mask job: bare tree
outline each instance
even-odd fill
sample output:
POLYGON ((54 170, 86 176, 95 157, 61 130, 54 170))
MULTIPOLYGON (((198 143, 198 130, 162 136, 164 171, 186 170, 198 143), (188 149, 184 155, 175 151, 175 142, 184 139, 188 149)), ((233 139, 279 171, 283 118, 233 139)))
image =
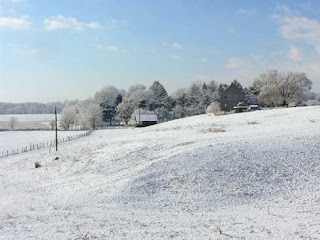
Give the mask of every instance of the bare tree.
POLYGON ((55 130, 55 126, 56 124, 55 120, 51 120, 49 124, 50 124, 51 130, 55 130))
POLYGON ((305 96, 309 93, 312 87, 312 82, 307 77, 305 73, 296 73, 292 72, 282 73, 275 70, 270 70, 265 73, 261 74, 253 83, 253 88, 260 91, 259 99, 263 101, 268 104, 282 105, 285 106, 289 103, 293 101, 300 101, 304 100, 305 96))
POLYGON ((15 125, 16 125, 18 120, 17 119, 16 117, 11 117, 9 120, 9 125, 12 131, 14 129, 15 125))

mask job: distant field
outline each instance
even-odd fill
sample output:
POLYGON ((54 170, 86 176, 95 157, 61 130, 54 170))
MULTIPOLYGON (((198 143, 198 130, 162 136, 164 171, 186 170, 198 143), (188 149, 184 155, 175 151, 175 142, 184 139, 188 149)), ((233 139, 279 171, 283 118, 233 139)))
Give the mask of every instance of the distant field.
MULTIPOLYGON (((8 131, 4 132, 0 132, 0 154, 5 151, 7 150, 12 151, 10 150, 15 149, 28 146, 31 144, 44 143, 54 141, 55 134, 54 131, 8 131)), ((65 138, 69 136, 74 136, 82 133, 86 131, 59 131, 58 134, 58 138, 65 138)))
MULTIPOLYGON (((10 118, 15 117, 17 120, 17 122, 14 128, 14 129, 18 130, 33 129, 38 129, 49 130, 50 128, 50 121, 54 120, 54 115, 52 114, 7 114, 1 115, 0 113, 0 129, 6 130, 10 129, 10 125, 9 124, 10 118)), ((59 116, 58 114, 58 118, 59 120, 59 116)))

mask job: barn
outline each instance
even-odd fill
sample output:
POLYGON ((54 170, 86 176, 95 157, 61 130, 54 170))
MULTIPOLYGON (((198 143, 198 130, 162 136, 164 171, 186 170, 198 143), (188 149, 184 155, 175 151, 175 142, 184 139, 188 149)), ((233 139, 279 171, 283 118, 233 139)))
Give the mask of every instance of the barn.
POLYGON ((242 89, 237 86, 233 84, 232 84, 226 88, 222 93, 221 91, 220 100, 220 104, 221 110, 225 111, 229 111, 234 109, 234 107, 236 107, 238 103, 243 102, 245 102, 245 94, 242 89))
POLYGON ((157 124, 158 118, 157 120, 157 115, 153 114, 154 115, 136 115, 136 119, 135 119, 137 124, 139 125, 137 126, 144 127, 152 125, 157 124))

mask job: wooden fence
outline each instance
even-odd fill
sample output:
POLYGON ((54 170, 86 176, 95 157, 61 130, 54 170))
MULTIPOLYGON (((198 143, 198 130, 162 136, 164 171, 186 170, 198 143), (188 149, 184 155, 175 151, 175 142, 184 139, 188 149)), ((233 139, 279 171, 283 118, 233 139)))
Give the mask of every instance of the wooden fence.
MULTIPOLYGON (((2 151, 0 158, 8 157, 9 156, 18 154, 28 152, 45 148, 49 148, 51 151, 51 148, 55 147, 55 141, 53 141, 47 142, 49 141, 41 143, 34 144, 30 144, 26 146, 19 148, 12 149, 10 150, 2 151)), ((92 130, 88 131, 83 133, 65 137, 61 138, 58 138, 58 144, 65 142, 71 141, 89 135, 94 131, 92 130)))

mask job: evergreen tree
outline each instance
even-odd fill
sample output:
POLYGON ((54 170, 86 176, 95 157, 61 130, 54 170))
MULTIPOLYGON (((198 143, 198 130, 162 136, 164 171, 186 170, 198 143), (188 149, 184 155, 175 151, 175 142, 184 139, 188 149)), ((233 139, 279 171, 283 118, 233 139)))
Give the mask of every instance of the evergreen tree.
POLYGON ((203 83, 202 87, 202 91, 205 92, 207 92, 208 88, 209 87, 205 84, 207 83, 203 83))
POLYGON ((121 93, 118 93, 115 100, 115 106, 117 106, 121 103, 123 99, 121 93))
POLYGON ((237 87, 242 90, 243 90, 243 88, 241 84, 236 80, 235 80, 230 84, 236 86, 237 87))
POLYGON ((150 89, 154 95, 156 100, 158 100, 164 98, 168 96, 167 92, 163 85, 158 81, 156 81, 150 86, 149 90, 150 89))

